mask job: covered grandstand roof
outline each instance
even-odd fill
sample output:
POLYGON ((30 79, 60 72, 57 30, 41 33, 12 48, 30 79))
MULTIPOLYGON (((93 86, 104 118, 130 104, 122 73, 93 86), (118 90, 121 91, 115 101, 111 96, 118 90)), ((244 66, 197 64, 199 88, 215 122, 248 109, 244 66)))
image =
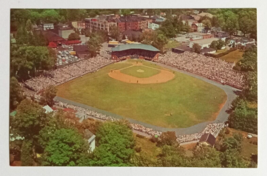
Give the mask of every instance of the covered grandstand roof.
POLYGON ((112 52, 121 51, 133 49, 149 50, 150 51, 159 51, 158 49, 150 45, 142 44, 126 44, 124 45, 120 45, 113 48, 112 47, 112 52))

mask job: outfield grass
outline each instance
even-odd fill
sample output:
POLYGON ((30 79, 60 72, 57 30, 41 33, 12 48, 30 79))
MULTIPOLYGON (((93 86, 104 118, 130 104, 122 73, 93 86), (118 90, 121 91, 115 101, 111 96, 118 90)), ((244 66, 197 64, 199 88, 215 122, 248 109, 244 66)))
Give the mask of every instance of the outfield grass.
MULTIPOLYGON (((132 59, 131 61, 121 62, 110 65, 103 68, 97 72, 88 74, 58 86, 58 91, 57 96, 111 112, 119 115, 162 127, 181 128, 189 127, 202 122, 214 120, 222 105, 226 99, 226 95, 223 90, 213 85, 181 73, 175 71, 175 78, 166 83, 152 84, 130 84, 119 81, 109 77, 108 72, 115 69, 120 69, 131 65, 131 62, 136 62, 132 59)), ((146 65, 152 67, 159 68, 161 67, 150 62, 142 61, 146 65)))
POLYGON ((159 73, 160 73, 160 70, 146 67, 142 66, 132 66, 134 67, 130 67, 125 69, 120 70, 120 72, 126 74, 136 77, 141 78, 145 78, 150 77, 159 73), (143 72, 140 72, 141 71, 143 72))
POLYGON ((220 59, 224 60, 228 62, 234 63, 235 61, 235 63, 239 61, 241 59, 242 59, 243 54, 244 52, 240 50, 236 50, 234 51, 229 53, 221 57, 220 59))

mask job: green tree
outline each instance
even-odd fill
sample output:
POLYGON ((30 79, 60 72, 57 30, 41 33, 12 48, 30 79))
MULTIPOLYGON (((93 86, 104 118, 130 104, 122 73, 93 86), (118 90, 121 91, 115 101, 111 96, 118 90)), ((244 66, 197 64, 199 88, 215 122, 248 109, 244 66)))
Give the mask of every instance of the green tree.
POLYGON ((183 26, 182 29, 182 31, 186 32, 190 32, 191 28, 188 23, 187 21, 183 26))
POLYGON ((185 156, 184 155, 184 151, 182 148, 178 148, 174 146, 170 145, 165 145, 160 148, 162 148, 162 152, 158 157, 158 165, 162 167, 187 167, 189 166, 189 162, 185 156))
POLYGON ((217 50, 220 50, 225 44, 226 43, 222 40, 220 38, 217 42, 217 50))
POLYGON ((28 19, 26 23, 26 27, 25 25, 27 31, 32 31, 32 23, 30 19, 28 19))
POLYGON ((66 129, 62 128, 55 131, 52 135, 52 136, 44 150, 44 158, 42 162, 42 165, 51 166, 80 166, 85 165, 84 161, 88 157, 88 151, 89 147, 86 143, 82 136, 76 131, 72 129, 66 129))
POLYGON ((116 40, 119 40, 120 32, 118 27, 114 25, 113 24, 110 28, 110 36, 116 40))
POLYGON ((194 151, 194 155, 191 162, 191 166, 196 167, 220 167, 221 165, 220 154, 221 153, 215 150, 217 149, 207 146, 200 146, 194 151))
POLYGON ((143 39, 142 43, 147 44, 151 44, 153 42, 153 38, 155 34, 154 35, 154 31, 145 31, 142 33, 142 37, 140 38, 144 38, 143 39))
POLYGON ((195 43, 194 43, 192 48, 193 50, 193 52, 198 53, 200 53, 201 49, 201 46, 199 44, 195 43))
POLYGON ((245 100, 241 99, 237 104, 235 108, 229 117, 229 123, 230 127, 253 133, 257 133, 257 112, 255 109, 251 109, 247 107, 246 102, 245 100))
POLYGON ((243 10, 239 10, 238 14, 239 18, 239 25, 240 29, 243 33, 244 35, 250 33, 255 33, 257 30, 257 18, 256 9, 241 9, 243 10))
POLYGON ((93 57, 97 55, 99 53, 101 46, 101 45, 103 38, 102 40, 101 36, 95 34, 91 34, 90 38, 88 42, 89 51, 91 56, 93 57))
POLYGON ((20 80, 24 80, 30 77, 30 76, 34 76, 36 71, 39 70, 47 70, 51 69, 54 65, 56 57, 55 52, 51 49, 46 48, 48 47, 38 46, 22 46, 22 47, 11 49, 11 69, 13 74, 20 80))
POLYGON ((80 40, 80 37, 78 33, 72 33, 68 36, 68 40, 80 40))
POLYGON ((204 26, 204 27, 209 28, 213 27, 212 26, 211 20, 210 19, 206 19, 202 21, 202 22, 204 26))
POLYGON ((241 150, 242 135, 240 134, 234 134, 233 137, 229 137, 224 139, 222 144, 221 151, 224 152, 227 150, 235 149, 236 150, 240 152, 241 150))
POLYGON ((256 71, 257 69, 257 48, 255 47, 253 47, 251 48, 244 53, 242 59, 238 62, 237 63, 238 66, 241 67, 241 71, 256 71))
POLYGON ((179 144, 176 140, 176 137, 175 132, 167 131, 168 132, 163 132, 160 136, 159 138, 158 145, 162 146, 165 145, 179 146, 179 144))
POLYGON ((28 44, 29 42, 29 36, 24 26, 25 25, 21 25, 18 29, 17 33, 15 39, 16 37, 16 43, 19 44, 28 44))
POLYGON ((220 156, 221 156, 221 161, 222 167, 231 168, 246 168, 248 167, 248 163, 244 160, 242 158, 240 155, 240 154, 237 150, 233 149, 234 150, 228 150, 224 152, 222 152, 220 156))
POLYGON ((217 48, 218 42, 216 41, 212 41, 211 46, 210 44, 210 48, 212 48, 216 50, 217 50, 217 48))
POLYGON ((19 132, 21 136, 25 137, 25 139, 32 139, 38 136, 39 132, 42 128, 44 125, 46 118, 46 116, 43 108, 38 104, 27 99, 24 99, 19 105, 17 108, 17 113, 14 119, 14 126, 19 132))
POLYGON ((253 72, 251 71, 247 73, 246 86, 244 89, 244 94, 248 100, 257 102, 258 101, 257 98, 258 94, 257 87, 258 87, 257 80, 257 72, 255 71, 253 72))
POLYGON ((107 122, 102 124, 98 129, 96 135, 97 148, 95 150, 93 154, 93 158, 92 165, 99 166, 126 166, 130 165, 130 161, 131 157, 134 153, 134 149, 135 143, 133 134, 130 127, 128 123, 124 121, 118 121, 114 122, 107 122))
POLYGON ((33 146, 32 140, 24 140, 22 144, 21 151, 21 162, 22 166, 32 166, 34 163, 32 148, 33 146))
POLYGON ((15 77, 11 77, 10 82, 10 108, 11 110, 15 109, 24 98, 25 98, 23 94, 23 91, 20 85, 19 84, 19 83, 15 77))
POLYGON ((235 12, 228 10, 230 11, 226 11, 224 14, 225 23, 223 27, 227 32, 229 32, 230 35, 232 35, 239 29, 238 20, 238 15, 234 13, 235 12))
POLYGON ((167 44, 168 41, 166 36, 160 31, 158 31, 154 33, 152 45, 158 49, 162 52, 163 52, 165 44, 167 44))
POLYGON ((56 95, 57 91, 56 87, 52 85, 50 85, 42 92, 41 97, 42 95, 41 100, 42 104, 48 104, 49 106, 53 106, 54 102, 54 100, 53 100, 56 95))
POLYGON ((62 19, 63 18, 59 15, 58 11, 57 11, 53 9, 47 9, 45 10, 41 13, 41 17, 44 22, 49 23, 57 23, 61 21, 62 19))

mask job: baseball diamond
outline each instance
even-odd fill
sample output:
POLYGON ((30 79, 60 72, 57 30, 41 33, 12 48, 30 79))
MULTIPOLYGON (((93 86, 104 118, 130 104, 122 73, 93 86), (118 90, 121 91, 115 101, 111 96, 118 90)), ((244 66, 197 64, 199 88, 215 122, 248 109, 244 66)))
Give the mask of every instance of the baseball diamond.
POLYGON ((144 60, 132 59, 112 64, 105 67, 96 72, 87 74, 82 77, 67 82, 58 86, 58 92, 57 96, 64 98, 93 107, 107 111, 129 118, 160 127, 173 128, 184 128, 208 121, 212 121, 216 119, 218 113, 225 103, 227 96, 223 90, 211 84, 184 74, 166 68, 144 60), (130 68, 135 68, 127 74, 122 72, 130 68), (134 74, 149 74, 140 78, 134 74), (157 70, 152 75, 146 70, 157 70), (137 72, 138 69, 143 69, 145 72, 137 72))

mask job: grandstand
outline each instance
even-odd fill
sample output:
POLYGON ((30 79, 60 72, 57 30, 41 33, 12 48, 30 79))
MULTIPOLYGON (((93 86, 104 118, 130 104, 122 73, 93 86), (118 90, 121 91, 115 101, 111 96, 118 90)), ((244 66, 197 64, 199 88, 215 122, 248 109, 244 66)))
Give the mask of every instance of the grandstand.
POLYGON ((112 60, 114 60, 118 61, 132 58, 136 58, 150 60, 156 60, 158 59, 159 51, 158 49, 150 45, 140 44, 127 44, 123 45, 120 45, 116 47, 112 48, 112 52, 111 56, 112 60))

